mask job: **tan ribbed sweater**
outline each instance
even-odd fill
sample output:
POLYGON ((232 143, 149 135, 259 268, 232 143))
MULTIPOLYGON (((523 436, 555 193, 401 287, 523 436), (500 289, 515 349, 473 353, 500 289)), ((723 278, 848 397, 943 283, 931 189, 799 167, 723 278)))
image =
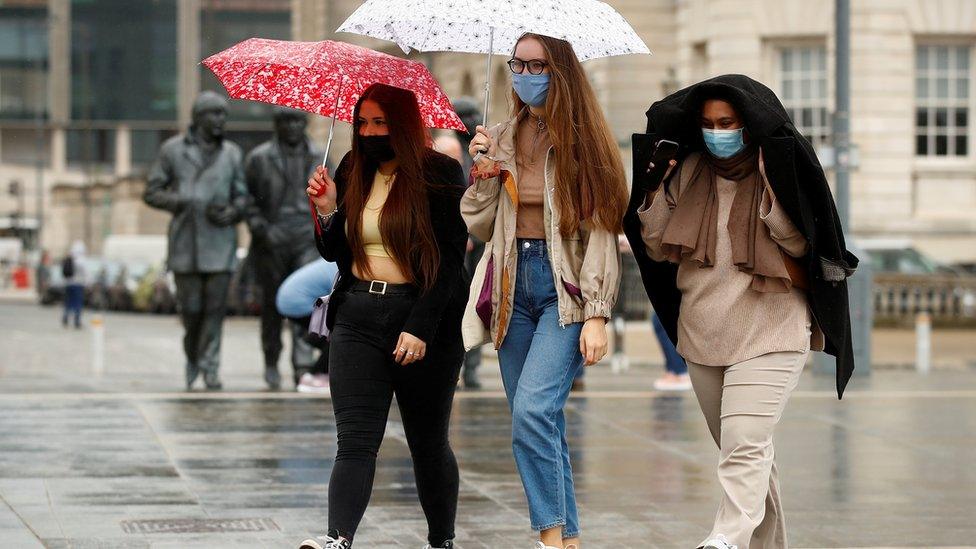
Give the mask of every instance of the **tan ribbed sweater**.
MULTIPOLYGON (((683 260, 678 267, 677 284, 682 296, 679 318, 677 350, 686 359, 695 363, 712 366, 727 366, 773 352, 823 350, 823 335, 814 324, 805 293, 795 288, 788 293, 761 293, 751 289, 752 275, 740 271, 732 262, 732 250, 727 225, 737 183, 717 176, 718 220, 715 265, 709 268, 702 268, 690 260, 683 260)), ((689 182, 678 173, 673 177, 669 195, 665 195, 662 185, 654 196, 651 204, 638 211, 642 226, 642 236, 649 256, 656 261, 666 260, 661 248, 661 238, 682 190, 689 182)), ((774 240, 785 253, 798 258, 807 252, 807 243, 777 202, 766 181, 760 215, 774 240)), ((691 156, 682 163, 689 175, 698 158, 691 156)))
POLYGON ((545 172, 548 150, 551 145, 547 129, 538 130, 530 115, 518 126, 516 144, 518 151, 516 155, 518 175, 517 184, 519 202, 516 218, 516 238, 533 239, 545 239, 544 204, 545 172))

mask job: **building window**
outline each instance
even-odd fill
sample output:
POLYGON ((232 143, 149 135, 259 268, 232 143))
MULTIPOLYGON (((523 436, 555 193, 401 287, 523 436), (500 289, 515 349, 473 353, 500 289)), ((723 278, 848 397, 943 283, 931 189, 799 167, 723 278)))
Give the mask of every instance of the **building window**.
POLYGON ((131 141, 130 156, 132 165, 138 168, 147 168, 158 156, 161 145, 168 139, 178 133, 175 129, 154 129, 152 130, 131 130, 130 137, 131 141))
POLYGON ((831 134, 827 107, 828 107, 826 58, 825 46, 802 46, 800 47, 784 47, 779 50, 779 81, 782 101, 798 131, 815 145, 820 145, 827 142, 831 134))
POLYGON ((30 119, 47 116, 46 97, 48 58, 47 8, 29 6, 39 2, 33 2, 21 7, 0 7, 0 119, 30 119))
POLYGON ((115 130, 107 129, 69 129, 66 133, 66 153, 68 163, 73 166, 87 168, 103 167, 112 165, 115 161, 115 130))
MULTIPOLYGON (((200 15, 202 58, 219 52, 251 37, 284 40, 291 40, 291 0, 265 0, 261 1, 247 0, 207 0, 202 3, 200 15)), ((229 122, 242 121, 270 120, 271 115, 271 107, 265 104, 253 101, 231 101, 229 105, 229 122)), ((201 65, 201 89, 216 91, 222 95, 227 95, 223 87, 209 69, 201 65)))
POLYGON ((129 0, 87 0, 71 2, 71 110, 73 120, 173 120, 176 116, 177 89, 176 0, 133 1, 129 0))
POLYGON ((953 157, 967 156, 969 148, 970 84, 971 76, 970 67, 971 47, 962 45, 919 45, 916 50, 916 140, 915 151, 918 156, 953 157))

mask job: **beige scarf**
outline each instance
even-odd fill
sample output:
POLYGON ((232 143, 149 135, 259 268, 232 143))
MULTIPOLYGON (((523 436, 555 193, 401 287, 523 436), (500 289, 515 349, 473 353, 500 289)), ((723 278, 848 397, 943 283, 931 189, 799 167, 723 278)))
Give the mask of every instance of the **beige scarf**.
POLYGON ((670 262, 677 263, 684 259, 695 261, 702 269, 714 266, 717 237, 718 214, 716 175, 736 182, 736 191, 727 225, 731 243, 733 264, 741 271, 753 276, 752 289, 759 292, 788 293, 793 284, 785 262, 785 256, 773 239, 759 214, 763 188, 758 171, 759 146, 751 146, 730 159, 719 159, 704 152, 688 183, 681 191, 678 202, 663 235, 662 248, 670 262))

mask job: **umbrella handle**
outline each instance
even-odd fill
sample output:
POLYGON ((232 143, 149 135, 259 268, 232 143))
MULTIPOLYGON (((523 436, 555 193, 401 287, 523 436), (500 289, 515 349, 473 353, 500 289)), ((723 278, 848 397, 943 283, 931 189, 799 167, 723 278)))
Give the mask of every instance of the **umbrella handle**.
POLYGON ((338 113, 338 107, 344 78, 340 73, 340 80, 336 95, 336 99, 331 123, 325 152, 322 163, 323 170, 327 168, 327 160, 328 160, 334 135, 335 124, 338 113))

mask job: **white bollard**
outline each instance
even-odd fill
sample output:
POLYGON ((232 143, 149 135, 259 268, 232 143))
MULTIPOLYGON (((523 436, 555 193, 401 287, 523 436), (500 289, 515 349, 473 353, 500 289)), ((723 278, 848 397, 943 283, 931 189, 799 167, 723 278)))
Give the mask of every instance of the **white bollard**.
POLYGON ((624 334, 626 325, 623 317, 617 316, 612 320, 612 324, 614 341, 614 352, 611 358, 611 370, 614 375, 629 369, 629 361, 624 349, 624 334))
POLYGON ((916 317, 916 371, 920 374, 928 374, 931 368, 931 316, 926 312, 919 312, 916 317))
POLYGON ((91 322, 92 331, 92 373, 95 378, 100 378, 104 372, 104 354, 105 332, 104 322, 101 314, 93 314, 91 322))

